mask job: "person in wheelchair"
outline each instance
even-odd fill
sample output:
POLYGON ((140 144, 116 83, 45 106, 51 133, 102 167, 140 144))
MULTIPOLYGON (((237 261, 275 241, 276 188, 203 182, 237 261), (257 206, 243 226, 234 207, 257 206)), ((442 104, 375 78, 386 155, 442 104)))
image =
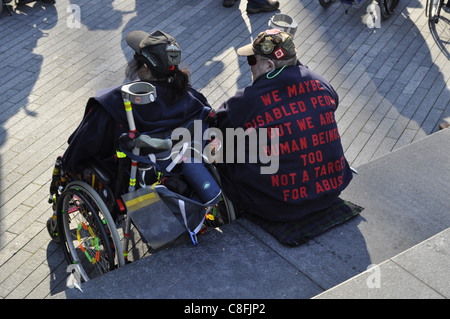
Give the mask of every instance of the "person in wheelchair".
POLYGON ((68 265, 73 265, 84 281, 126 265, 128 257, 132 223, 140 234, 143 241, 156 250, 188 232, 194 246, 198 244, 197 235, 201 230, 207 214, 213 213, 221 197, 221 189, 202 162, 188 161, 189 156, 205 145, 175 132, 173 130, 194 132, 207 127, 206 117, 211 113, 211 108, 204 96, 190 86, 188 72, 179 68, 181 57, 181 49, 174 38, 159 29, 150 34, 143 31, 132 31, 126 37, 126 42, 134 51, 133 60, 129 62, 126 73, 131 82, 99 91, 96 97, 89 98, 81 123, 68 139, 68 146, 62 157, 57 157, 50 186, 49 203, 53 205, 53 215, 47 222, 47 229, 52 239, 61 244, 68 265), (181 151, 171 144, 173 135, 179 135, 183 137, 181 151), (117 227, 125 221, 123 246, 117 227), (195 182, 182 184, 182 178, 195 182), (195 187, 203 183, 198 192, 195 187), (184 187, 185 193, 179 192, 184 187))
MULTIPOLYGON (((137 131, 141 133, 162 130, 169 132, 183 125, 187 119, 198 114, 206 107, 210 107, 205 97, 199 92, 190 86, 188 71, 179 68, 182 50, 174 38, 162 31, 158 30, 149 34, 143 31, 132 31, 126 37, 126 42, 134 51, 134 56, 127 66, 126 73, 128 79, 133 80, 137 78, 141 81, 150 82, 156 89, 157 95, 155 101, 149 104, 139 105, 133 105, 133 113, 137 131)), ((122 85, 114 87, 99 91, 96 96, 88 100, 84 116, 81 123, 68 139, 68 146, 62 158, 62 169, 71 174, 83 174, 85 167, 84 161, 93 158, 106 170, 113 182, 118 178, 118 158, 116 152, 119 146, 119 137, 128 133, 128 123, 121 92, 122 85)))

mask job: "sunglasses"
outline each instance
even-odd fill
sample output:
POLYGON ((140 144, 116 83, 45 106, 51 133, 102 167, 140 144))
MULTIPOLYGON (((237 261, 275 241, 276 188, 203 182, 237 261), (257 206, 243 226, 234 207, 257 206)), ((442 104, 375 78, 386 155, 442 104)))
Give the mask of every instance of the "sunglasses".
POLYGON ((256 65, 257 61, 257 60, 255 55, 250 55, 252 56, 247 56, 247 59, 248 65, 252 66, 256 65))

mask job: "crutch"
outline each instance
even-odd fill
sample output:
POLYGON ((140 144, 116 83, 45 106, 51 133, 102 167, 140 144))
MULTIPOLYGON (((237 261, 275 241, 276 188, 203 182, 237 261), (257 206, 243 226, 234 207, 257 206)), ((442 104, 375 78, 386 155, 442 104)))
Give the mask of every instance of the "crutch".
MULTIPOLYGON (((148 104, 154 102, 156 98, 156 89, 152 84, 145 82, 136 82, 122 86, 121 90, 127 117, 130 138, 133 138, 133 134, 137 134, 131 103, 138 104, 148 104)), ((128 191, 131 192, 135 190, 137 170, 137 161, 132 159, 132 164, 128 191)), ((126 221, 125 232, 124 258, 127 260, 131 225, 131 218, 128 216, 126 221)), ((139 155, 140 148, 135 147, 132 152, 135 155, 139 155)))

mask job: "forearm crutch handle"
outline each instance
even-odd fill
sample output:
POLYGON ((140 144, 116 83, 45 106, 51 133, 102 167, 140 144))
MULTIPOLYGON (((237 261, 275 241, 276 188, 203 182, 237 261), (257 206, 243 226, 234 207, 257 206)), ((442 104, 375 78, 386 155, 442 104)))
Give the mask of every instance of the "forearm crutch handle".
MULTIPOLYGON (((146 82, 136 82, 122 86, 121 90, 128 122, 129 129, 129 133, 135 133, 136 129, 131 103, 138 104, 148 104, 154 102, 156 98, 156 91, 155 87, 151 84, 146 82)), ((131 170, 129 188, 129 192, 134 191, 136 183, 137 161, 132 160, 132 166, 131 170)), ((134 148, 132 152, 135 155, 139 155, 139 148, 134 148)))

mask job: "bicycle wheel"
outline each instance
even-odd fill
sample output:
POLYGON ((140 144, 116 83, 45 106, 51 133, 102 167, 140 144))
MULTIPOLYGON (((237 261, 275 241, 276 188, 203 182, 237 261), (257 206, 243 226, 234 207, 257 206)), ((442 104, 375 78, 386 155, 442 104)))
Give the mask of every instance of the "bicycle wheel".
POLYGON ((319 0, 320 5, 325 8, 329 7, 333 2, 335 0, 319 0))
POLYGON ((125 265, 119 259, 122 257, 120 239, 118 243, 114 235, 112 235, 111 228, 115 228, 115 233, 117 234, 115 227, 109 227, 109 222, 105 215, 104 204, 96 198, 99 195, 89 186, 82 182, 72 182, 60 196, 58 200, 57 214, 58 232, 60 239, 60 243, 66 259, 69 264, 76 264, 80 276, 83 281, 87 281, 113 270, 116 268, 116 259, 119 267, 125 265))

